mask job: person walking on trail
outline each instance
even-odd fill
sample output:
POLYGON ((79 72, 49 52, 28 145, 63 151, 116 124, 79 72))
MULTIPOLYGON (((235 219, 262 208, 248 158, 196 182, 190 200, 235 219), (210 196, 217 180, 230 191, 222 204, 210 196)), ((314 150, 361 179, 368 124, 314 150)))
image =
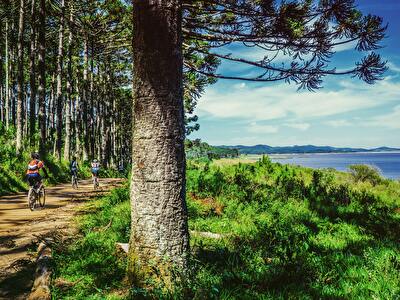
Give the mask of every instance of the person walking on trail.
POLYGON ((38 153, 32 153, 30 162, 28 164, 28 168, 26 173, 27 175, 27 179, 30 186, 34 186, 37 183, 41 183, 42 179, 41 174, 40 176, 39 170, 42 169, 47 179, 48 175, 47 170, 45 169, 43 161, 40 160, 40 157, 38 153))
POLYGON ((97 159, 94 159, 91 164, 92 179, 95 178, 97 179, 95 180, 97 180, 100 168, 100 164, 97 159))
POLYGON ((71 176, 75 176, 77 179, 78 173, 78 165, 75 155, 72 159, 72 161, 70 163, 70 168, 71 176))

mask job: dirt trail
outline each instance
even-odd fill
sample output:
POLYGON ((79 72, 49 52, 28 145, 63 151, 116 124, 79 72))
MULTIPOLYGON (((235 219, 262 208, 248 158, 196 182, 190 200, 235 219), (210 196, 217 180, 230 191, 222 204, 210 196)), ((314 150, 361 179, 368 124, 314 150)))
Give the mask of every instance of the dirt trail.
POLYGON ((100 189, 94 193, 90 180, 81 181, 78 190, 72 189, 70 184, 64 184, 46 188, 46 204, 44 209, 38 209, 34 211, 30 211, 27 204, 27 193, 20 193, 12 195, 0 197, 0 299, 24 299, 25 295, 24 292, 29 291, 34 270, 35 250, 35 246, 38 241, 44 237, 54 233, 61 235, 70 228, 69 224, 73 216, 77 213, 76 206, 80 205, 88 201, 99 193, 104 192, 121 183, 122 179, 100 179, 100 189))

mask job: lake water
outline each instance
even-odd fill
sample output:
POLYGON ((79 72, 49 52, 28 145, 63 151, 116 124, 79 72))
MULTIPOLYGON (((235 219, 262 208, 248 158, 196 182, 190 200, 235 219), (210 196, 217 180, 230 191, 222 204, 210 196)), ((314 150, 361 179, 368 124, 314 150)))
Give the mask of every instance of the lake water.
POLYGON ((382 175, 387 178, 396 179, 400 179, 400 152, 381 152, 377 153, 334 153, 312 154, 293 154, 269 155, 272 161, 284 164, 291 164, 314 168, 334 168, 340 171, 348 171, 348 166, 354 164, 365 164, 373 166, 379 169, 382 175))

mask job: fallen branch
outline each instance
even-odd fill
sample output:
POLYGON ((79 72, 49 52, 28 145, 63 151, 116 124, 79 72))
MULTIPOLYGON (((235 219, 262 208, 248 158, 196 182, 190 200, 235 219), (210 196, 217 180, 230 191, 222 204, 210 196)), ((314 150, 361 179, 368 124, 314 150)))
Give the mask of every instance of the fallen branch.
POLYGON ((52 270, 51 269, 51 265, 52 255, 51 250, 47 243, 41 242, 38 248, 38 257, 36 262, 37 266, 35 274, 35 278, 31 293, 28 298, 28 300, 50 300, 51 298, 50 286, 52 270))
MULTIPOLYGON (((198 236, 207 238, 216 239, 221 239, 225 237, 227 235, 223 234, 209 232, 191 231, 190 230, 190 234, 194 236, 198 236)), ((126 254, 128 254, 129 250, 129 244, 127 243, 116 243, 116 248, 126 254)))
POLYGON ((190 231, 190 234, 194 236, 198 236, 207 238, 216 239, 221 239, 227 235, 217 233, 207 232, 194 231, 190 231))
POLYGON ((117 250, 118 249, 122 251, 127 254, 128 254, 129 250, 129 244, 127 243, 116 243, 117 250))

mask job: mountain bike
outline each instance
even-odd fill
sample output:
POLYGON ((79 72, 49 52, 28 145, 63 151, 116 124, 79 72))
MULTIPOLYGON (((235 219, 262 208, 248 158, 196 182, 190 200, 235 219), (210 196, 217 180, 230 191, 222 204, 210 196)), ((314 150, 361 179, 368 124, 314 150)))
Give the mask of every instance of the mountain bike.
POLYGON ((36 182, 32 187, 31 185, 28 194, 28 205, 31 211, 35 210, 35 209, 38 203, 42 209, 45 205, 45 189, 42 183, 40 182, 36 182))
POLYGON ((78 180, 76 172, 73 172, 71 179, 72 184, 72 188, 74 189, 78 189, 78 180))

